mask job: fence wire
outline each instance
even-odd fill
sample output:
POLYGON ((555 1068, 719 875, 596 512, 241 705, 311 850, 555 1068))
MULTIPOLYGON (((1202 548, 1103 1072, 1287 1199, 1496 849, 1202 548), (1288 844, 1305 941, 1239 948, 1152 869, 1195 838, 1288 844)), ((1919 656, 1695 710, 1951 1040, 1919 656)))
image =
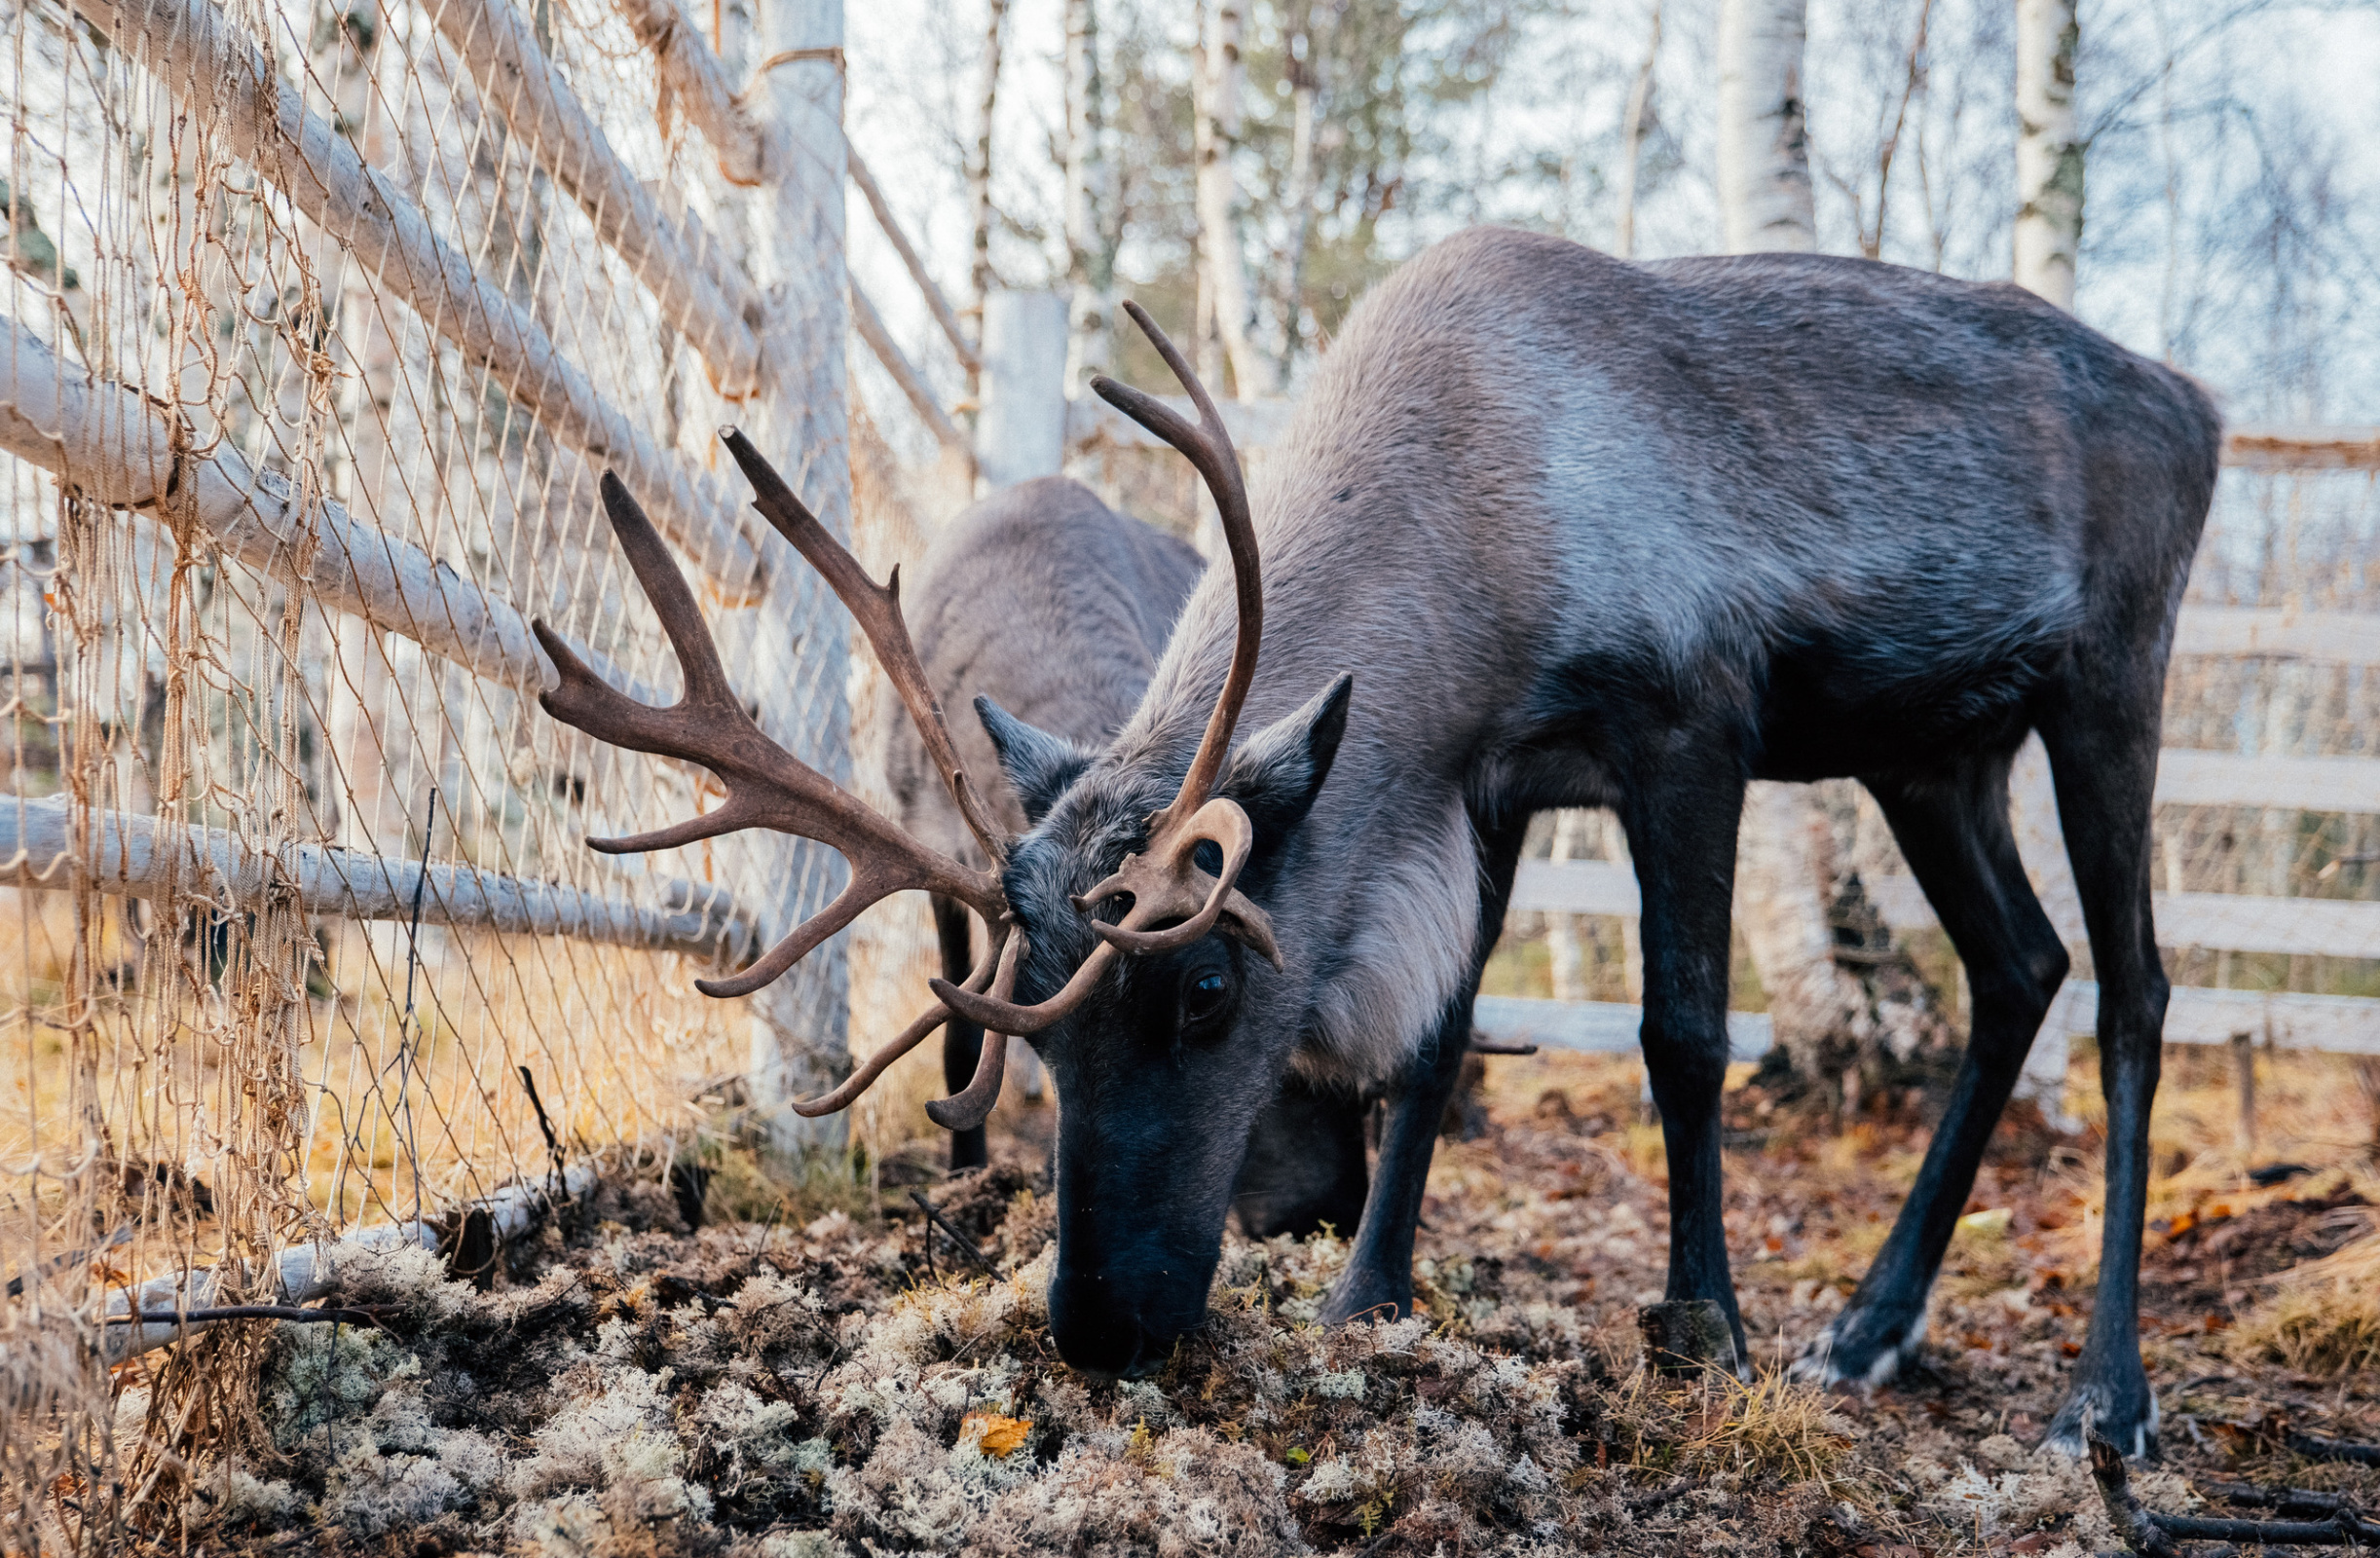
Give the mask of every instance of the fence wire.
MULTIPOLYGON (((846 632, 805 577, 754 572, 763 547, 713 429, 741 422, 803 492, 819 474, 773 438, 800 418, 754 387, 720 314, 689 315, 688 298, 752 296, 776 267, 761 194, 727 185, 620 17, 599 0, 472 3, 458 0, 5 0, 5 271, 0 283, 0 661, 8 701, 1 800, 0 1020, 0 1549, 66 1542, 99 1549, 200 1428, 240 1416, 228 1336, 119 1366, 153 1373, 146 1423, 112 1424, 99 1323, 110 1292, 160 1275, 216 1271, 215 1302, 269 1298, 276 1252, 365 1225, 432 1215, 550 1165, 532 1083, 566 1152, 668 1150, 706 1080, 754 1063, 754 1019, 692 991, 691 978, 837 885, 825 851, 741 838, 614 860, 581 842, 694 816, 720 799, 705 774, 595 744, 543 715, 522 618, 538 615, 596 655, 614 686, 674 698, 676 665, 602 518, 595 477, 614 463, 640 487, 703 597, 730 675, 796 752, 845 777, 846 632), (535 42, 628 176, 601 190, 489 64, 491 18, 535 42), (622 257, 652 216, 695 280, 622 257)), ((840 1048, 841 977, 828 958, 799 979, 797 1025, 840 1048)), ((747 70, 759 56, 746 7, 705 7, 705 44, 747 70)))

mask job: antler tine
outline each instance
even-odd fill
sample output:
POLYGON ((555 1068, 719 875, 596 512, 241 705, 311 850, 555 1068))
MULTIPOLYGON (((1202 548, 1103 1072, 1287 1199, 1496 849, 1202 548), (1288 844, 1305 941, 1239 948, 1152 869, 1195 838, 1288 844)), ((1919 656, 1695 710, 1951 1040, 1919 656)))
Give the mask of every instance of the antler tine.
MULTIPOLYGON (((976 1071, 965 1089, 947 1098, 926 1103, 926 1113, 935 1123, 954 1131, 981 1128, 996 1102, 1004 1077, 1008 1034, 986 1030, 983 1035, 976 1071)), ((998 968, 990 993, 993 999, 1004 1002, 1012 1000, 1019 965, 1027 948, 1026 939, 1021 930, 1012 930, 1006 951, 998 960, 998 968)))
POLYGON ((712 995, 742 994, 768 983, 873 903, 911 887, 948 894, 993 921, 1007 909, 997 879, 929 848, 868 807, 770 739, 736 701, 693 595, 639 503, 608 471, 602 484, 607 515, 679 658, 688 683, 681 701, 664 709, 645 705, 608 686, 540 620, 532 627, 558 669, 558 683, 539 701, 553 717, 613 745, 692 761, 710 770, 727 786, 727 800, 716 811, 650 833, 589 843, 610 853, 638 852, 674 846, 757 825, 817 840, 845 857, 853 879, 833 903, 806 920, 740 975, 696 984, 712 995))
POLYGON ((1009 841, 961 765, 940 704, 916 653, 898 604, 899 572, 896 566, 885 585, 877 586, 848 550, 836 539, 738 428, 725 427, 720 435, 755 489, 755 506, 823 577, 858 622, 909 712, 966 824, 997 870, 1006 860, 1009 841))
MULTIPOLYGON (((816 1118, 847 1108, 894 1063, 952 1018, 952 1009, 939 1002, 877 1051, 836 1089, 815 1098, 792 1100, 794 1111, 807 1118, 816 1118)), ((1009 970, 1008 988, 1013 989, 1013 961, 1003 955, 1004 947, 1022 943, 1005 925, 996 926, 991 946, 961 988, 972 991, 980 990, 995 978, 995 967, 1009 970)), ((975 1092, 972 1083, 966 1094, 975 1092)))
POLYGON ((1238 631, 1229 674, 1179 793, 1164 816, 1170 821, 1180 822, 1206 802, 1225 758, 1236 723, 1255 673, 1263 619, 1261 573, 1244 479, 1234 447, 1216 407, 1189 363, 1143 308, 1129 300, 1123 305, 1187 391, 1201 417, 1197 428, 1151 396, 1100 375, 1091 379, 1094 391, 1189 458, 1205 479, 1214 499, 1234 569, 1237 597, 1238 631))

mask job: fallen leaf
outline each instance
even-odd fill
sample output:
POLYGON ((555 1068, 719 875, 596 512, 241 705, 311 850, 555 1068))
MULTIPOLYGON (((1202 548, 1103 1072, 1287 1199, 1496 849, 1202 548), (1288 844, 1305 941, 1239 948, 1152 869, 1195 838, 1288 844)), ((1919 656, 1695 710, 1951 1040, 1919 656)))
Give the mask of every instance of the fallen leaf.
POLYGON ((2080 1344, 2069 1341, 2060 1343, 2060 1351, 2063 1357, 2071 1358, 2078 1356, 2082 1350, 2080 1344))
POLYGON ((985 1411, 968 1413, 960 1425, 960 1437, 963 1442, 971 1428, 980 1431, 979 1448, 987 1456, 1003 1458, 1023 1446, 1033 1425, 1031 1421, 1012 1418, 985 1411))

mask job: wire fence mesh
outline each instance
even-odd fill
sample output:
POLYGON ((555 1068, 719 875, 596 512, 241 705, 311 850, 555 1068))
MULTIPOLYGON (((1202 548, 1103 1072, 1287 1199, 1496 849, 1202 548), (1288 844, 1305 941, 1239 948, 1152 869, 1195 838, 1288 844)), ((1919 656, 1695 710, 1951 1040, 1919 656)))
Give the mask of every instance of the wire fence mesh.
MULTIPOLYGON (((620 15, 594 0, 14 0, 6 6, 5 340, 0 355, 0 664, 8 684, 0 901, 0 1548, 112 1544, 111 1532, 205 1423, 238 1423, 238 1337, 207 1338, 159 1365, 145 1424, 111 1423, 101 1319, 130 1280, 212 1271, 216 1303, 270 1297, 277 1252, 369 1223, 412 1221, 548 1171, 554 1151, 670 1151, 706 1078, 746 1070, 788 1030, 830 1059, 842 1049, 843 973, 829 955, 788 981, 773 1027, 691 990, 692 976, 830 895, 841 867, 829 852, 765 837, 608 859, 581 840, 654 828, 716 804, 707 775, 592 742, 544 716, 533 695, 550 674, 525 628, 536 615, 582 648, 615 686, 667 701, 679 673, 603 522, 595 477, 615 465, 651 509, 702 593, 729 672, 772 733, 833 777, 849 778, 846 629, 803 570, 773 572, 712 429, 741 422, 837 528, 850 519, 785 387, 810 376, 839 404, 841 332, 775 331, 775 379, 761 372, 755 318, 784 307, 768 193, 727 183, 620 15)), ((748 71, 762 54, 747 8, 713 7, 701 44, 748 71)))

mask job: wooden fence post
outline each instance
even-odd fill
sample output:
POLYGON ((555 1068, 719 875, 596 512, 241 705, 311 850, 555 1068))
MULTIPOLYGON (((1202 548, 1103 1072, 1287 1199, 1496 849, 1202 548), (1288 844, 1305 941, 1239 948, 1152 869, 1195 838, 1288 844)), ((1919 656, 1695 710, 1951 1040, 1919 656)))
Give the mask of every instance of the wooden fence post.
POLYGON ((1066 423, 1065 376, 1068 351, 1068 302, 1060 292, 998 290, 988 295, 985 305, 982 407, 977 426, 977 465, 987 487, 994 489, 1038 476, 1058 474, 1063 465, 1066 423))
MULTIPOLYGON (((764 122, 763 190, 751 206, 762 300, 761 392, 753 421, 756 441, 830 531, 847 541, 852 524, 845 336, 849 327, 845 263, 842 0, 772 0, 761 7, 759 80, 746 102, 764 122)), ((750 695, 759 698, 762 727, 826 775, 847 787, 850 771, 849 618, 817 575, 772 536, 770 588, 746 618, 750 695)), ((839 1149, 849 1138, 845 1115, 807 1122, 780 1105, 830 1087, 849 1069, 847 937, 836 937, 754 998, 752 1078, 773 1140, 786 1149, 839 1149)), ((781 835, 754 835, 735 848, 746 866, 732 888, 773 940, 826 904, 848 877, 841 859, 821 845, 781 835)))

